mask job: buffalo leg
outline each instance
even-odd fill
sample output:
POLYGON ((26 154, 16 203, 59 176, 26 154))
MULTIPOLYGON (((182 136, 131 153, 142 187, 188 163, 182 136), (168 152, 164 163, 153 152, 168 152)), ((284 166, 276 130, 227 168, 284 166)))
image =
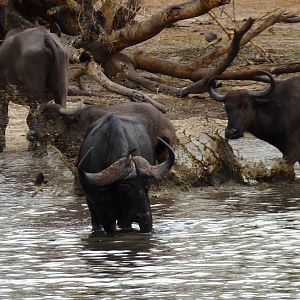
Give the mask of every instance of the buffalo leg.
POLYGON ((30 109, 29 113, 27 117, 27 123, 29 130, 29 131, 27 135, 27 140, 29 141, 29 145, 28 150, 36 150, 38 146, 38 144, 36 132, 36 120, 37 108, 31 106, 30 109))
POLYGON ((0 96, 0 152, 3 152, 5 148, 6 143, 5 140, 5 134, 6 128, 8 124, 8 101, 0 96))
POLYGON ((108 220, 104 220, 102 223, 103 229, 104 229, 106 233, 114 233, 116 230, 116 221, 108 220))
POLYGON ((91 217, 93 232, 98 232, 102 230, 102 227, 106 233, 112 233, 116 231, 116 221, 107 216, 99 216, 93 213, 91 213, 91 217))
POLYGON ((38 110, 37 106, 31 106, 30 109, 29 113, 27 117, 27 123, 29 130, 27 134, 27 139, 29 142, 28 150, 31 151, 35 151, 35 156, 41 157, 47 154, 47 143, 43 141, 40 141, 37 134, 37 127, 36 129, 37 123, 37 118, 38 110))

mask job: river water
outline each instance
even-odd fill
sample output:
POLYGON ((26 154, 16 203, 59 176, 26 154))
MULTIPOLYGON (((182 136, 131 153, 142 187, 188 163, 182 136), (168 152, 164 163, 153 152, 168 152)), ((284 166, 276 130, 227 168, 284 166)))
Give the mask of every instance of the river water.
MULTIPOLYGON (((208 299, 300 299, 300 184, 298 180, 288 184, 275 184, 241 185, 230 183, 217 187, 198 188, 187 192, 179 191, 156 193, 152 200, 154 231, 150 234, 141 234, 137 232, 120 233, 115 236, 92 236, 88 210, 83 197, 74 196, 72 192, 72 177, 69 171, 58 162, 58 158, 34 159, 26 152, 0 154, 0 161, 0 299, 208 299), (49 182, 43 191, 32 197, 34 176, 42 169, 49 182)), ((253 143, 239 145, 245 150, 244 155, 256 160, 278 154, 275 150, 253 143)))

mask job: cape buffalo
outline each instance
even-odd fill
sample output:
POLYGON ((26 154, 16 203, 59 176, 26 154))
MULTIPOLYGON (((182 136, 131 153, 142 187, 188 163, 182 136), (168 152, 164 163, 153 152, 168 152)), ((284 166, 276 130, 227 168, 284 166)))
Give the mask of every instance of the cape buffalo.
POLYGON ((27 119, 28 126, 31 131, 35 130, 36 115, 39 104, 50 100, 54 98, 55 102, 65 107, 68 85, 67 77, 68 61, 68 54, 55 34, 49 33, 44 26, 24 29, 20 28, 12 29, 7 33, 3 42, 0 47, 0 112, 1 116, 0 123, 0 153, 5 149, 5 132, 8 122, 8 105, 10 100, 18 104, 29 106, 30 110, 27 119))
POLYGON ((116 220, 121 228, 131 227, 132 222, 138 222, 141 232, 150 232, 152 228, 152 218, 148 193, 153 178, 160 178, 168 172, 174 163, 175 156, 173 150, 167 143, 160 139, 159 140, 168 151, 168 158, 163 162, 154 166, 156 159, 155 150, 155 146, 149 132, 140 117, 136 116, 132 116, 115 113, 108 113, 100 119, 91 124, 87 130, 86 135, 80 149, 78 160, 78 171, 81 183, 86 195, 87 202, 90 212, 93 230, 98 231, 101 227, 108 233, 116 231, 116 220))
POLYGON ((83 140, 84 133, 89 125, 103 116, 108 112, 116 112, 133 116, 139 116, 140 120, 147 129, 152 142, 155 147, 156 158, 160 162, 166 158, 167 152, 165 148, 157 141, 158 136, 172 146, 175 144, 176 139, 175 128, 167 118, 163 114, 150 104, 146 103, 124 103, 112 105, 81 105, 73 110, 67 110, 54 103, 49 103, 41 107, 41 113, 38 118, 37 125, 37 130, 38 138, 44 145, 48 143, 52 144, 58 148, 69 160, 77 159, 79 148, 83 140))
POLYGON ((224 102, 228 120, 228 124, 225 133, 225 137, 229 139, 236 139, 242 137, 244 132, 248 131, 256 137, 265 141, 276 147, 282 152, 283 156, 289 163, 293 164, 300 161, 300 77, 296 77, 280 81, 275 81, 272 75, 266 72, 262 72, 269 78, 269 85, 261 91, 253 91, 243 90, 232 91, 225 95, 221 95, 214 90, 213 86, 218 78, 212 78, 208 83, 208 91, 212 98, 218 101, 224 102))

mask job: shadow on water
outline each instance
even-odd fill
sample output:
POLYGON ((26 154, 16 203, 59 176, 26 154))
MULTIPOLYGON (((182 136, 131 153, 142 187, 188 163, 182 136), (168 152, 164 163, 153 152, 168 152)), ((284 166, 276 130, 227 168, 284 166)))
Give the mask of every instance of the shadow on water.
MULTIPOLYGON (((100 297, 104 299, 205 299, 299 299, 300 258, 299 254, 300 236, 300 183, 298 178, 294 183, 276 185, 272 184, 242 185, 230 183, 217 187, 198 188, 187 192, 175 190, 154 194, 152 200, 154 231, 150 235, 136 232, 119 232, 113 236, 102 234, 92 236, 88 210, 84 198, 74 196, 72 191, 73 177, 55 154, 43 159, 32 158, 27 152, 21 153, 0 154, 0 199, 1 203, 0 218, 0 299, 88 299, 100 297), (35 175, 40 171, 44 173, 48 183, 42 192, 33 197, 35 175)), ((265 149, 260 155, 273 152, 265 149)), ((253 154, 248 144, 249 156, 253 154)))

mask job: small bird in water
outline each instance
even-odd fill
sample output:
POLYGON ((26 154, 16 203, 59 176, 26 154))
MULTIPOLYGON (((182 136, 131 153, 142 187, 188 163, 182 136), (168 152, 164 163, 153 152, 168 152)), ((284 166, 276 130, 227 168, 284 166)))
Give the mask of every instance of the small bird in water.
POLYGON ((44 174, 41 172, 39 172, 36 176, 34 184, 35 184, 36 188, 33 194, 32 193, 32 198, 36 196, 39 192, 43 192, 44 185, 48 182, 45 179, 44 174))

